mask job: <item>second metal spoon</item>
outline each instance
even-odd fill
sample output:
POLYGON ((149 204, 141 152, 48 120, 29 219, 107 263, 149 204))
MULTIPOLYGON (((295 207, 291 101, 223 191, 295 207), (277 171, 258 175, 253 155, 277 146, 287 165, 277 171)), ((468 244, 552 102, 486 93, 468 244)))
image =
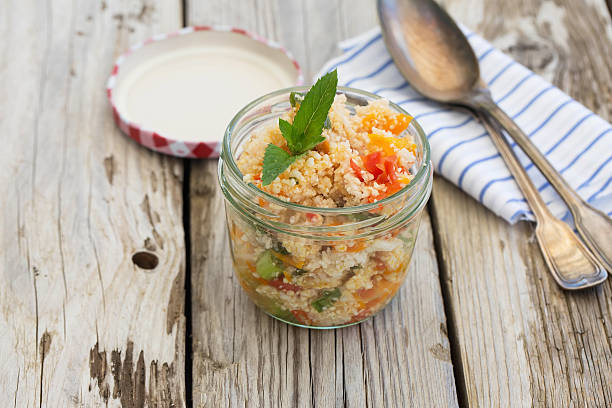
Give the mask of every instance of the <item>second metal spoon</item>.
POLYGON ((607 277, 607 272, 597 261, 590 252, 576 236, 567 224, 552 215, 539 193, 504 137, 498 123, 485 113, 479 113, 478 115, 488 132, 532 210, 536 219, 536 238, 546 263, 554 278, 561 287, 569 290, 587 288, 603 282, 607 277))

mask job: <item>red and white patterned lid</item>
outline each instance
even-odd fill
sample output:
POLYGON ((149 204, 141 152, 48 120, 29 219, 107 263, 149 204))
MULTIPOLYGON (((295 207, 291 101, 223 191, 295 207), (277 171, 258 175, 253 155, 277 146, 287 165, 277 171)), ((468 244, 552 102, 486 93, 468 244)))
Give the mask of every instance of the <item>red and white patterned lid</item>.
POLYGON ((107 95, 118 127, 133 140, 153 150, 178 157, 195 158, 209 158, 218 157, 225 128, 233 116, 250 101, 273 90, 303 84, 303 78, 299 65, 288 51, 278 44, 241 29, 215 26, 187 27, 175 33, 159 35, 133 46, 117 59, 107 84, 107 95))

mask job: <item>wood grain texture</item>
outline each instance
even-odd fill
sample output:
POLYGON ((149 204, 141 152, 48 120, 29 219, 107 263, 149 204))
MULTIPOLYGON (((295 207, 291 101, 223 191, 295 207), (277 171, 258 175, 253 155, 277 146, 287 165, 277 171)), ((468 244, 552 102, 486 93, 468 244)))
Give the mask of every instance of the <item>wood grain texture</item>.
POLYGON ((257 309, 244 293, 234 277, 225 226, 222 197, 218 187, 213 187, 216 180, 216 162, 198 163, 192 170, 191 189, 192 216, 191 220, 193 259, 192 267, 193 365, 193 406, 259 406, 266 407, 347 406, 351 407, 450 406, 457 405, 450 354, 429 217, 425 213, 407 281, 394 301, 379 315, 360 325, 338 330, 322 331, 299 329, 276 321, 257 309))
POLYGON ((104 86, 115 59, 126 47, 159 31, 174 30, 181 26, 181 8, 178 2, 64 1, 19 1, 4 2, 0 8, 2 60, 0 67, 0 197, 0 377, 0 407, 184 406, 184 246, 181 189, 183 172, 181 161, 152 153, 129 140, 114 125, 104 86), (147 272, 133 265, 132 254, 145 249, 159 257, 159 266, 147 272))
MULTIPOLYGON (((193 320, 193 406, 309 407, 347 406, 351 407, 456 406, 457 402, 430 221, 426 214, 423 220, 408 279, 398 296, 384 312, 363 324, 339 330, 321 331, 300 329, 277 322, 255 308, 234 278, 226 233, 222 196, 216 182, 216 161, 194 163, 191 173, 192 312, 193 320)), ((275 1, 232 2, 216 1, 188 3, 188 24, 226 24, 239 26, 279 41, 294 53, 309 78, 325 61, 338 53, 335 45, 337 41, 372 27, 377 16, 371 13, 371 3, 366 1, 338 2, 308 0, 299 2, 275 1)))
MULTIPOLYGON (((457 380, 466 403, 472 406, 571 406, 612 407, 612 283, 608 281, 599 287, 578 293, 561 292, 547 271, 534 239, 532 226, 524 223, 511 227, 446 181, 439 179, 435 182, 431 207, 441 258, 445 290, 452 313, 451 338, 458 351, 463 376, 457 380)), ((453 16, 532 69, 608 120, 612 119, 612 75, 609 58, 612 53, 612 27, 603 1, 576 2, 572 1, 530 1, 516 2, 471 0, 467 1, 449 0, 443 2, 453 16)))

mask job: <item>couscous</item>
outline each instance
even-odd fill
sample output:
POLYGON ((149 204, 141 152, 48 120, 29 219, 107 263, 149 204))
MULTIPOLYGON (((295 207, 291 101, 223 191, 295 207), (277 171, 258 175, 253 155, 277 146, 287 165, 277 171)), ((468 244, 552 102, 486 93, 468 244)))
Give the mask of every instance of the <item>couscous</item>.
MULTIPOLYGON (((254 301, 269 314, 291 323, 319 327, 339 326, 360 321, 374 314, 387 304, 403 282, 413 248, 418 221, 401 225, 376 236, 327 242, 323 239, 307 240, 290 234, 274 233, 242 220, 229 210, 228 223, 235 269, 241 284, 254 301)), ((377 202, 399 191, 411 182, 415 174, 416 145, 406 130, 412 118, 391 108, 385 99, 376 99, 363 106, 349 107, 345 94, 339 93, 333 99, 321 135, 325 139, 297 158, 271 181, 264 183, 264 157, 270 144, 291 154, 277 118, 254 130, 247 138, 236 161, 244 182, 286 202, 313 208, 312 212, 287 210, 260 198, 256 205, 275 213, 275 222, 302 227, 329 227, 381 215, 375 211, 329 217, 317 213, 316 208, 349 208, 377 202)), ((300 99, 291 94, 293 108, 279 118, 292 124, 300 107, 300 99)))

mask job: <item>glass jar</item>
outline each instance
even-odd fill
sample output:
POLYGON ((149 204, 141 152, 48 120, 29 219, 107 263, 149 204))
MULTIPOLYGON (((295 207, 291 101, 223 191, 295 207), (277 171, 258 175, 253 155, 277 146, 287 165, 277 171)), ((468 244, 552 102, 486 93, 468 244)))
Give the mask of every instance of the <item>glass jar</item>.
MULTIPOLYGON (((275 122, 290 110, 289 96, 291 91, 306 92, 308 87, 296 87, 273 92, 250 103, 235 116, 226 130, 218 170, 218 177, 224 197, 232 258, 236 276, 247 294, 266 313, 286 323, 308 328, 335 328, 358 323, 382 310, 395 295, 405 278, 414 247, 422 212, 430 195, 432 183, 432 168, 428 141, 421 127, 413 120, 400 137, 410 135, 416 145, 416 163, 410 172, 415 176, 410 183, 395 194, 376 202, 358 206, 338 208, 323 208, 309 207, 281 200, 245 182, 236 162, 246 141, 255 130, 275 122)), ((346 95, 348 110, 381 97, 360 90, 338 87, 338 91, 346 95)), ((407 114, 402 108, 390 102, 390 108, 399 113, 407 114)))

